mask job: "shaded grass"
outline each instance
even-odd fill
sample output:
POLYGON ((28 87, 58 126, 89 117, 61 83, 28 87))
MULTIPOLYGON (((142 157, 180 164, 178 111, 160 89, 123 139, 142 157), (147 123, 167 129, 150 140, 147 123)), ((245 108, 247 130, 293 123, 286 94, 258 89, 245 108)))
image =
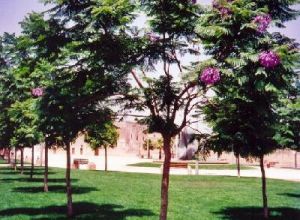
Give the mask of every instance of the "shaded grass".
MULTIPOLYGON (((112 172, 92 171, 72 170, 72 178, 77 181, 72 182, 74 193, 73 197, 75 216, 71 219, 130 220, 136 219, 151 220, 158 220, 160 201, 160 184, 161 176, 153 174, 139 174, 112 172)), ((261 206, 261 180, 256 178, 217 177, 209 176, 171 176, 170 183, 170 199, 168 220, 184 220, 243 219, 260 219, 262 211, 261 206)), ((8 168, 0 168, 0 219, 20 220, 27 219, 65 219, 66 203, 64 184, 63 180, 65 173, 64 169, 51 169, 49 185, 50 193, 42 193, 43 177, 42 172, 38 172, 33 181, 27 181, 27 176, 14 171, 8 168)), ((272 220, 299 219, 300 204, 299 200, 300 190, 299 183, 276 180, 268 180, 268 187, 269 203, 271 208, 272 220)))
MULTIPOLYGON (((199 164, 199 169, 217 170, 236 170, 237 168, 235 164, 199 164)), ((127 166, 145 167, 155 167, 159 168, 162 164, 163 163, 151 162, 145 162, 141 163, 130 164, 127 166)), ((255 168, 248 166, 240 165, 241 170, 244 170, 255 169, 255 168)), ((195 164, 190 164, 193 169, 195 169, 195 164)))
MULTIPOLYGON (((237 207, 228 207, 224 209, 215 213, 219 215, 221 219, 236 220, 265 220, 264 216, 262 215, 261 208, 259 207, 241 207, 243 208, 237 207)), ((300 219, 300 210, 298 209, 287 207, 282 207, 278 208, 271 208, 269 211, 269 219, 272 220, 293 220, 300 219)))

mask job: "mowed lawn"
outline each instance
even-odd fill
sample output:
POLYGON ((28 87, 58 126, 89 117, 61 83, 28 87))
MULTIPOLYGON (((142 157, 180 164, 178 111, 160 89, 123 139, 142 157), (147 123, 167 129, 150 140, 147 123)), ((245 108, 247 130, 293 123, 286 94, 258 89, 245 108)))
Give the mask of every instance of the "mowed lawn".
MULTIPOLYGON (((72 170, 74 211, 75 215, 73 219, 111 220, 136 219, 150 220, 158 218, 160 202, 160 175, 123 173, 115 172, 85 171, 72 170)), ((216 177, 208 176, 172 176, 170 183, 170 202, 168 220, 208 220, 212 219, 253 220, 261 219, 261 183, 259 178, 216 177)), ((27 219, 65 219, 66 204, 64 177, 64 169, 50 169, 49 182, 49 193, 43 193, 43 168, 36 169, 33 181, 28 178, 29 170, 23 176, 9 168, 1 168, 0 170, 0 219, 14 219, 18 220, 27 219)), ((269 202, 272 213, 271 219, 300 220, 300 183, 275 180, 268 180, 268 188, 269 202)))

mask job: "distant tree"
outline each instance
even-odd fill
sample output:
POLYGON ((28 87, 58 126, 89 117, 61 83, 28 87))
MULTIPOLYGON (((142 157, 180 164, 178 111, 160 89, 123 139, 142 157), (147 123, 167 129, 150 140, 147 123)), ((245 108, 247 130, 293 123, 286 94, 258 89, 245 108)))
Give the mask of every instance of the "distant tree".
MULTIPOLYGON (((7 90, 4 94, 6 99, 4 108, 7 113, 7 127, 9 127, 10 135, 7 136, 11 146, 15 146, 15 149, 20 149, 21 153, 21 173, 23 173, 24 157, 24 153, 23 151, 25 147, 32 147, 32 154, 34 157, 34 151, 33 146, 41 140, 39 131, 37 129, 37 117, 35 109, 36 104, 32 97, 32 93, 31 89, 32 83, 29 76, 32 52, 27 47, 26 38, 22 37, 23 36, 16 37, 12 35, 5 34, 1 43, 2 43, 3 60, 7 67, 6 72, 7 81, 2 86, 7 90)), ((32 158, 31 178, 33 174, 34 162, 32 158)), ((15 156, 16 158, 16 151, 15 156)))
POLYGON ((10 120, 14 122, 14 123, 18 125, 14 130, 12 139, 13 145, 18 147, 21 151, 21 173, 23 173, 24 158, 24 154, 23 152, 25 147, 29 147, 32 149, 32 153, 31 168, 30 177, 33 178, 34 160, 34 146, 42 141, 42 134, 38 130, 38 117, 36 111, 36 103, 34 99, 30 98, 22 102, 18 101, 11 105, 9 112, 10 120))
POLYGON ((93 149, 97 149, 103 147, 105 151, 105 171, 107 171, 107 160, 108 162, 107 153, 107 148, 112 148, 116 146, 119 134, 118 133, 117 128, 113 123, 113 121, 112 121, 108 119, 108 120, 101 122, 103 123, 89 125, 86 129, 85 139, 90 145, 93 149))
POLYGON ((159 159, 162 159, 162 151, 161 153, 163 146, 163 139, 161 138, 153 139, 149 137, 144 141, 143 146, 143 148, 146 150, 148 150, 148 158, 150 158, 150 150, 158 149, 159 151, 159 159))
MULTIPOLYGON (((16 84, 16 78, 14 74, 14 70, 18 64, 19 60, 19 56, 17 56, 17 39, 14 34, 4 33, 0 38, 0 110, 0 146, 3 147, 8 148, 8 159, 10 164, 11 149, 15 146, 12 145, 12 140, 14 131, 17 125, 10 120, 9 109, 13 103, 23 97, 22 93, 16 84)), ((15 161, 15 168, 16 166, 16 159, 15 161)), ((16 157, 16 151, 15 154, 16 157)))

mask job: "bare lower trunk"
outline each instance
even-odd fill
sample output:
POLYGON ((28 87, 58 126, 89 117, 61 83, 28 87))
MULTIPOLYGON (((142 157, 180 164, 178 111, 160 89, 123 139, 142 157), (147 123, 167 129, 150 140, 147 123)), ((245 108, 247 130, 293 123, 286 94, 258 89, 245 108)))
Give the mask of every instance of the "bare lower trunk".
POLYGON ((237 171, 238 178, 240 178, 240 157, 239 153, 236 157, 237 171))
POLYGON ((149 139, 147 139, 147 158, 150 159, 150 152, 149 139))
POLYGON ((162 158, 162 150, 163 149, 159 148, 159 160, 163 159, 162 158))
POLYGON ((24 148, 22 148, 20 149, 21 153, 21 174, 23 174, 24 168, 24 148))
POLYGON ((164 136, 164 150, 165 156, 163 166, 163 173, 161 185, 161 203, 160 216, 160 220, 166 220, 167 218, 168 202, 168 198, 169 180, 169 176, 171 157, 171 148, 170 150, 171 144, 171 137, 169 136, 164 136))
POLYGON ((266 186, 266 178, 264 166, 264 157, 263 154, 260 158, 260 165, 262 176, 262 190, 263 204, 264 218, 267 219, 269 218, 268 203, 267 199, 266 186))
POLYGON ((69 141, 66 145, 67 154, 66 175, 66 180, 67 198, 67 215, 68 217, 72 217, 73 215, 72 196, 71 179, 70 177, 71 173, 71 163, 70 148, 70 144, 69 141))
POLYGON ((295 152, 295 168, 299 167, 298 166, 297 159, 297 152, 295 152))
POLYGON ((31 158, 32 156, 31 161, 31 167, 30 178, 32 179, 33 178, 34 164, 34 146, 31 147, 32 151, 32 155, 31 158))
POLYGON ((45 146, 45 156, 44 161, 45 159, 44 168, 44 192, 48 192, 48 149, 49 147, 46 141, 45 146))
POLYGON ((11 149, 9 147, 8 152, 8 164, 12 163, 11 162, 11 149))
POLYGON ((14 164, 14 169, 16 172, 17 168, 17 148, 15 148, 15 156, 14 161, 15 159, 14 164))
POLYGON ((107 154, 107 147, 106 146, 104 147, 105 153, 105 171, 107 171, 107 168, 108 163, 107 159, 108 161, 107 154))

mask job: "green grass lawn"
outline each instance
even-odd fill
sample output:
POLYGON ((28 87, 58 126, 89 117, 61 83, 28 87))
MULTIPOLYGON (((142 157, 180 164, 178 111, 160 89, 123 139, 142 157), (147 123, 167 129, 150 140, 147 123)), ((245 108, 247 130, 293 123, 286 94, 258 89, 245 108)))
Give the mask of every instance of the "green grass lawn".
MULTIPOLYGON (((75 215, 73 219, 122 220, 129 219, 158 220, 160 201, 160 175, 123 173, 116 172, 82 171, 72 171, 73 187, 73 198, 75 215)), ((170 189, 169 220, 209 220, 213 219, 252 220, 260 219, 261 207, 261 179, 253 178, 220 177, 204 176, 171 176, 170 189)), ((50 169, 50 185, 48 194, 43 192, 43 169, 37 169, 33 181, 28 178, 29 170, 25 171, 25 175, 21 175, 9 168, 0 168, 0 219, 13 219, 17 220, 30 219, 65 219, 64 214, 66 210, 65 205, 66 201, 65 194, 64 169, 50 169)), ((268 188, 269 202, 272 213, 271 220, 293 220, 300 219, 300 190, 299 183, 275 180, 268 180, 268 188)))
MULTIPOLYGON (((218 170, 233 170, 237 169, 235 164, 199 164, 199 169, 203 169, 218 170)), ((152 162, 142 162, 144 163, 129 164, 128 166, 146 167, 159 167, 163 164, 162 163, 152 162)), ((241 165, 241 170, 254 169, 254 168, 249 166, 245 166, 241 165)), ((194 164, 190 164, 193 169, 195 168, 195 166, 194 164)))
POLYGON ((8 162, 4 160, 5 159, 0 158, 0 164, 6 164, 8 162))

